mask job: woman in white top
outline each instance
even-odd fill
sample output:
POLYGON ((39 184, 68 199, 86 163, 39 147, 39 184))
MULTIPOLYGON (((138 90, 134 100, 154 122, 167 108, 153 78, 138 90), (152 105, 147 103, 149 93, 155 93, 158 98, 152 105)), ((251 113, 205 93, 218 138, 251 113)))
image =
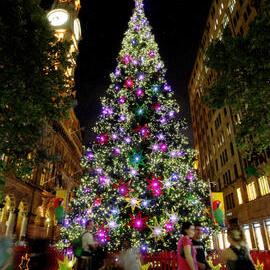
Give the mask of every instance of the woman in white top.
POLYGON ((139 250, 136 248, 132 248, 130 242, 127 240, 125 240, 123 244, 123 249, 120 254, 120 264, 124 269, 125 270, 140 270, 141 268, 140 257, 139 250))

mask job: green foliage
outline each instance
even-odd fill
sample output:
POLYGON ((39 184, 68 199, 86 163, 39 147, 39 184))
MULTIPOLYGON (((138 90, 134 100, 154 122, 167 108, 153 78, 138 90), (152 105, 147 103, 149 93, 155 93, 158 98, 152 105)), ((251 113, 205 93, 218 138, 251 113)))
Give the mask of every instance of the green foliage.
POLYGON ((39 152, 35 150, 37 147, 41 137, 45 123, 63 118, 68 110, 72 105, 73 99, 71 94, 73 85, 69 77, 65 75, 65 69, 71 65, 68 56, 69 44, 57 40, 53 33, 47 20, 45 11, 40 8, 38 0, 1 0, 0 9, 3 11, 0 20, 0 68, 1 72, 0 81, 0 153, 9 157, 9 169, 14 167, 20 171, 19 176, 24 170, 29 171, 33 165, 39 161, 39 152), (31 162, 26 158, 29 153, 33 153, 33 158, 31 162))
POLYGON ((224 31, 222 40, 215 40, 209 47, 207 51, 207 56, 206 65, 217 72, 217 78, 211 86, 207 88, 204 98, 205 103, 216 110, 225 106, 230 106, 234 114, 240 113, 241 121, 236 126, 236 139, 239 149, 243 155, 250 156, 255 153, 259 153, 270 147, 270 114, 269 110, 270 100, 270 86, 269 82, 270 74, 270 52, 269 48, 270 40, 270 22, 269 18, 270 6, 269 0, 263 2, 260 12, 252 23, 248 32, 245 36, 233 36, 228 28, 224 31))

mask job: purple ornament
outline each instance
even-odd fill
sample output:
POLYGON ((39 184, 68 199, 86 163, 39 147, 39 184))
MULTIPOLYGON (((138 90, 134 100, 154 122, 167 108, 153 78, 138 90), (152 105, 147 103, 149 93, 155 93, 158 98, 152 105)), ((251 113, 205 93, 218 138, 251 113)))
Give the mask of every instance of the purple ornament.
POLYGON ((114 133, 112 135, 112 140, 117 140, 118 139, 118 135, 114 133))
POLYGON ((105 116, 111 116, 113 113, 113 109, 110 107, 103 107, 102 110, 102 115, 105 116))
POLYGON ((138 59, 137 61, 135 58, 132 62, 134 66, 137 66, 139 63, 138 59))
POLYGON ((149 55, 150 58, 154 58, 156 54, 155 53, 155 52, 151 50, 148 55, 149 55))
POLYGON ((103 169, 101 168, 96 168, 96 170, 97 174, 101 175, 103 173, 103 169))
POLYGON ((137 24, 134 28, 135 31, 139 31, 140 30, 140 26, 138 25, 137 24))
POLYGON ((122 122, 126 121, 126 116, 124 115, 120 115, 119 117, 119 121, 122 122))
POLYGON ((171 176, 171 180, 174 181, 180 180, 179 179, 179 175, 177 173, 173 173, 171 176))
POLYGON ((188 171, 186 177, 186 179, 190 182, 192 182, 195 178, 193 171, 188 171))
POLYGON ((138 80, 143 81, 145 78, 145 74, 144 73, 140 73, 138 76, 138 80))
POLYGON ((110 183, 110 179, 104 175, 101 175, 99 178, 99 183, 103 186, 108 185, 110 183))
POLYGON ((115 84, 115 88, 114 86, 115 90, 116 91, 118 92, 120 89, 121 88, 119 84, 115 84))
POLYGON ((157 151, 159 150, 159 145, 158 144, 154 144, 153 146, 152 144, 152 150, 156 152, 157 151))
POLYGON ((116 68, 115 72, 115 76, 118 77, 121 75, 121 70, 118 68, 116 68))
POLYGON ((167 121, 166 117, 161 117, 160 119, 160 123, 163 125, 164 125, 168 122, 167 121))
POLYGON ((118 100, 118 103, 121 105, 125 103, 126 101, 126 97, 125 96, 121 96, 118 100))
POLYGON ((185 156, 185 152, 181 150, 177 152, 177 156, 180 157, 181 157, 185 156))
POLYGON ((127 144, 130 144, 131 142, 131 138, 129 137, 125 137, 124 140, 127 144))
POLYGON ((171 92, 172 91, 171 86, 166 83, 164 85, 164 91, 167 92, 171 92))
POLYGON ((175 111, 170 111, 168 115, 169 115, 170 118, 173 118, 175 115, 175 111))
POLYGON ((87 159, 90 161, 92 161, 94 159, 94 155, 93 152, 89 151, 87 151, 86 154, 87 159))
POLYGON ((121 151, 119 147, 115 147, 113 150, 113 154, 116 156, 120 155, 121 153, 121 151))
POLYGON ((177 152, 175 151, 171 151, 170 153, 170 157, 172 157, 173 158, 177 156, 177 152))
POLYGON ((165 138, 164 134, 161 133, 157 135, 158 140, 160 141, 165 140, 165 138))

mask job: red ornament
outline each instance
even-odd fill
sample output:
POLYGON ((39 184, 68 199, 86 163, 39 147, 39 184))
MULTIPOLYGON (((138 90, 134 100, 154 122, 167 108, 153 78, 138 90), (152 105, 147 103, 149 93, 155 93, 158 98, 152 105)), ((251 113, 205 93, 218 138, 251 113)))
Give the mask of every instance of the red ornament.
POLYGON ((97 143, 101 144, 99 145, 104 145, 108 143, 109 139, 109 137, 107 133, 103 133, 99 135, 98 135, 96 139, 97 143))
POLYGON ((153 105, 152 103, 152 107, 156 112, 160 111, 161 107, 161 104, 159 103, 154 103, 153 105))
POLYGON ((96 198, 94 201, 94 205, 95 207, 99 207, 100 206, 102 202, 102 198, 96 198))
POLYGON ((129 88, 130 89, 134 87, 134 82, 131 78, 127 78, 129 79, 126 79, 125 84, 124 83, 125 88, 129 88))
POLYGON ((158 178, 154 176, 150 179, 146 181, 148 181, 148 190, 150 190, 151 191, 153 196, 158 197, 162 195, 162 190, 163 186, 161 180, 161 178, 158 178))
POLYGON ((141 231, 145 229, 146 227, 146 223, 148 219, 147 217, 142 217, 142 215, 140 211, 138 214, 134 216, 133 214, 131 217, 130 226, 139 231, 141 231))
POLYGON ((134 130, 134 131, 139 133, 143 138, 148 138, 150 135, 150 129, 148 127, 146 123, 144 126, 138 125, 134 130))
POLYGON ((129 194, 130 190, 130 181, 128 182, 123 182, 123 180, 120 180, 118 184, 114 184, 114 186, 117 190, 121 196, 125 196, 125 197, 129 194))

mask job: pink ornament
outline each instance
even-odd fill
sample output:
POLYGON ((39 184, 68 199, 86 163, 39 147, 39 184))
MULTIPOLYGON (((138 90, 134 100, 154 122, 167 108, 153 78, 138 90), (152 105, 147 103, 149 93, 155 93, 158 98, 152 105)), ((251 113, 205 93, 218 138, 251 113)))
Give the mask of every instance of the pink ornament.
POLYGON ((170 221, 166 223, 164 227, 165 227, 165 230, 169 233, 173 231, 174 231, 174 226, 170 221))
POLYGON ((158 178, 154 176, 149 180, 148 181, 148 190, 150 190, 151 191, 153 196, 158 197, 162 194, 162 187, 163 187, 162 185, 161 178, 158 178))
POLYGON ((142 215, 140 211, 136 216, 131 216, 131 219, 130 226, 139 231, 142 231, 146 226, 146 222, 148 218, 146 217, 142 217, 142 215))
POLYGON ((118 191, 121 196, 127 196, 129 192, 128 184, 126 183, 121 184, 118 188, 118 191))
POLYGON ((159 143, 159 147, 160 151, 164 153, 165 152, 167 152, 168 146, 167 148, 167 144, 163 143, 161 143, 160 145, 159 143))
POLYGON ((110 238, 108 234, 108 229, 103 226, 102 227, 98 229, 96 235, 95 234, 97 241, 101 244, 106 244, 110 239, 110 238))
POLYGON ((131 63, 132 59, 133 58, 129 55, 125 55, 122 60, 125 65, 127 65, 131 63))
POLYGON ((98 135, 96 139, 97 142, 102 145, 107 144, 109 140, 109 138, 108 134, 104 133, 99 135, 98 135))
POLYGON ((136 96, 139 97, 139 98, 144 96, 144 90, 140 88, 136 89, 136 96))

